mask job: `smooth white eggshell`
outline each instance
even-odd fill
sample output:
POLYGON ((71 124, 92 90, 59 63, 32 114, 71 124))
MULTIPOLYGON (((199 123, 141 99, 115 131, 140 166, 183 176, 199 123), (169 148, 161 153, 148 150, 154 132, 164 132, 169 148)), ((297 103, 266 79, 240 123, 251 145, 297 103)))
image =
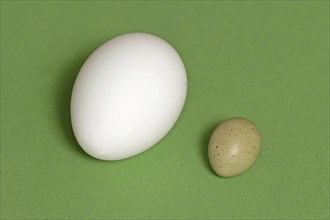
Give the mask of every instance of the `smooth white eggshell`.
POLYGON ((74 84, 71 101, 71 118, 73 130, 78 143, 87 153, 96 158, 106 160, 117 160, 127 158, 143 152, 155 144, 167 134, 176 122, 183 108, 187 90, 187 81, 185 67, 178 53, 165 41, 153 35, 144 33, 129 33, 109 40, 94 51, 82 66, 74 84))

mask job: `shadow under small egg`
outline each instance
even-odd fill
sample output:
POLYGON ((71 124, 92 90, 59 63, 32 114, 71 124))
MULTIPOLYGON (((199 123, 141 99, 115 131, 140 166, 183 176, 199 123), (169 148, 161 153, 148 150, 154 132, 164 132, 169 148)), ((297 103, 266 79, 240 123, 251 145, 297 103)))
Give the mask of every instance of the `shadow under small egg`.
MULTIPOLYGON (((217 123, 215 123, 211 126, 204 130, 204 131, 201 136, 200 150, 202 157, 203 162, 208 171, 213 174, 216 175, 213 171, 213 170, 210 163, 209 156, 209 144, 210 138, 215 129, 219 123, 219 122, 217 123)), ((219 155, 214 155, 214 157, 217 157, 219 155)), ((220 123, 222 121, 224 120, 220 120, 220 123)))

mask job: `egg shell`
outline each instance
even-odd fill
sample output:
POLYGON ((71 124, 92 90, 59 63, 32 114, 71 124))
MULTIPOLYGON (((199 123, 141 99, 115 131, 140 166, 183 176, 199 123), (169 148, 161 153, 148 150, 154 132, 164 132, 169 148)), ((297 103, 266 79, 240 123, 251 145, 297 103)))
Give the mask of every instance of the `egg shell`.
POLYGON ((261 138, 260 133, 256 126, 250 121, 246 119, 238 117, 236 117, 227 120, 217 126, 210 138, 208 152, 209 160, 212 168, 217 175, 224 177, 229 177, 238 175, 244 172, 256 161, 261 149, 261 138))
POLYGON ((184 105, 187 91, 187 79, 184 65, 180 57, 173 47, 159 37, 145 33, 130 33, 113 38, 95 50, 85 62, 76 78, 71 96, 71 122, 76 139, 85 152, 96 158, 104 160, 121 160, 139 154, 157 143, 169 132, 179 117, 184 105))

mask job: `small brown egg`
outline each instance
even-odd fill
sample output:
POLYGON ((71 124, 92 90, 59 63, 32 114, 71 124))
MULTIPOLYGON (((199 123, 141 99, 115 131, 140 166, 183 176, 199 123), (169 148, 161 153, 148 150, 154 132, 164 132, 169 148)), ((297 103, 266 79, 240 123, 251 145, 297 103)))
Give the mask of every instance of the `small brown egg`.
POLYGON ((209 160, 212 168, 217 175, 224 177, 229 177, 238 175, 246 171, 256 160, 261 149, 260 144, 261 139, 259 131, 255 125, 250 121, 246 119, 238 117, 231 118, 218 125, 212 134, 209 142, 208 151, 209 160))

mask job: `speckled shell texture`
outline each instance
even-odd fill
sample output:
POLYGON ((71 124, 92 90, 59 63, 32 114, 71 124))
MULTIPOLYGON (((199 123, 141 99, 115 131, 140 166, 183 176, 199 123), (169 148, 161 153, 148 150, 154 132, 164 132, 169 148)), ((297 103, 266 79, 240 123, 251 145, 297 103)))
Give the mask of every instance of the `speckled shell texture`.
POLYGON ((217 175, 224 177, 229 177, 238 175, 246 171, 256 161, 261 149, 261 138, 260 133, 256 126, 250 121, 246 119, 238 117, 231 118, 218 125, 211 136, 209 143, 209 147, 208 151, 209 159, 212 168, 217 175))

